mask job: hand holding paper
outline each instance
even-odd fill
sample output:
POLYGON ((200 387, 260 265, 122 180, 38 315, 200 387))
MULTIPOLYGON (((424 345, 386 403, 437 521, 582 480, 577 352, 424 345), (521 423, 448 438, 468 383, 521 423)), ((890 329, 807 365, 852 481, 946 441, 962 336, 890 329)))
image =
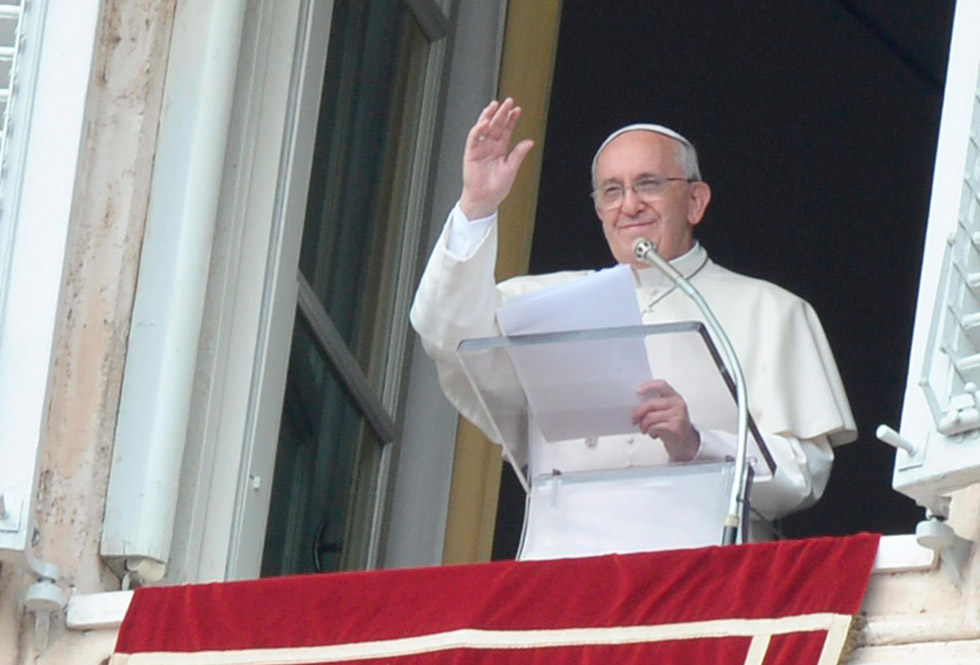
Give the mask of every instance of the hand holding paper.
MULTIPOLYGON (((651 380, 650 364, 642 338, 632 337, 593 341, 587 347, 589 352, 575 353, 573 346, 512 347, 509 355, 527 395, 530 409, 545 439, 551 441, 636 432, 630 413, 631 405, 639 405, 637 387, 651 380)), ((506 335, 576 331, 604 328, 641 326, 642 320, 636 298, 632 273, 628 266, 620 265, 575 281, 514 298, 498 309, 497 318, 506 335)))
POLYGON ((661 439, 671 461, 691 461, 697 453, 700 442, 699 434, 690 421, 686 402, 668 382, 659 379, 643 383, 637 392, 644 400, 632 413, 633 423, 639 427, 640 431, 652 437, 661 439))

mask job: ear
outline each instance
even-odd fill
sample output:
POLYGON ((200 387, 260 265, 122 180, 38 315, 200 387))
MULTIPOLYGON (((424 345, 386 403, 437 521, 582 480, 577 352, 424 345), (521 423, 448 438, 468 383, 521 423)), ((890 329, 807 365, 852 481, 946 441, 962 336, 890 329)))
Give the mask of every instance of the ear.
POLYGON ((690 198, 690 203, 688 217, 688 222, 692 227, 701 222, 711 198, 711 191, 709 185, 702 181, 692 182, 689 190, 690 198))

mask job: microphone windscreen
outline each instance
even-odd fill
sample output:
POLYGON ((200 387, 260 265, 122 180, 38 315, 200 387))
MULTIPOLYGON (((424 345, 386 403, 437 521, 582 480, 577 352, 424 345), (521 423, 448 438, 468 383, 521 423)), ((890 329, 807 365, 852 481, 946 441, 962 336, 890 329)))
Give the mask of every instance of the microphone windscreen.
POLYGON ((646 262, 649 262, 648 256, 650 252, 656 253, 656 245, 648 239, 641 237, 634 240, 632 247, 634 256, 639 260, 646 262))

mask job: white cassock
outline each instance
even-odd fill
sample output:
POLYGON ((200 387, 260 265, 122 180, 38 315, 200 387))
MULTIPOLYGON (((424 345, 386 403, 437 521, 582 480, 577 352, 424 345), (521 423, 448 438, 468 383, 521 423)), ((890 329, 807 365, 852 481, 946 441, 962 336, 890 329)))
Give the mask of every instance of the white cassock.
MULTIPOLYGON (((670 262, 699 290, 726 331, 740 359, 746 379, 750 411, 778 467, 775 475, 752 486, 752 507, 770 520, 810 505, 822 496, 834 457, 832 447, 856 439, 856 428, 839 373, 819 320, 808 302, 773 284, 734 273, 711 262, 703 248, 697 244, 690 252, 670 262)), ((583 277, 591 271, 577 271, 518 277, 496 284, 494 278, 497 245, 496 216, 471 222, 455 207, 427 264, 412 307, 411 322, 437 366, 441 387, 460 413, 494 439, 495 429, 465 375, 456 352, 461 340, 500 335, 495 312, 508 298, 583 277)), ((661 442, 638 432, 632 436, 602 437, 597 442, 582 440, 532 446, 512 460, 519 466, 527 465, 530 479, 546 473, 656 466, 668 461, 661 442)), ((704 320, 699 308, 658 269, 634 271, 637 298, 644 324, 704 320)), ((703 430, 698 460, 723 459, 733 453, 734 433, 707 433, 703 430)), ((615 542, 616 528, 627 534, 638 527, 610 513, 609 523, 617 526, 603 534, 595 552, 622 551, 615 542)))

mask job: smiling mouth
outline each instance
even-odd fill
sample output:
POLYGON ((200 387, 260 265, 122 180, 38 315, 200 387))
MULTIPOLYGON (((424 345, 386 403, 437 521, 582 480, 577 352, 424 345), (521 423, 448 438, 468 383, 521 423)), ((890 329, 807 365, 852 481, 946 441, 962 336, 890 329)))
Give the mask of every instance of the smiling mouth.
POLYGON ((626 229, 652 226, 654 223, 651 221, 646 221, 642 222, 636 221, 638 222, 630 222, 619 225, 617 228, 621 230, 626 229))

